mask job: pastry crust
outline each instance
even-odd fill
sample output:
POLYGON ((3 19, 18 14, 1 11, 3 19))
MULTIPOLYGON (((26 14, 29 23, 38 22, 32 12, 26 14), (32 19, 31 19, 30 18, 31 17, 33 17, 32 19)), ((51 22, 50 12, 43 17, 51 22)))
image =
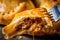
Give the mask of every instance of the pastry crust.
POLYGON ((0 14, 0 24, 7 25, 11 22, 15 15, 16 14, 22 11, 31 9, 35 8, 35 7, 32 2, 31 0, 26 0, 28 1, 24 0, 20 0, 20 4, 13 10, 9 12, 3 13, 0 14))
MULTIPOLYGON (((50 15, 48 13, 46 9, 43 8, 35 8, 36 9, 26 10, 26 11, 21 12, 15 15, 14 19, 12 21, 9 25, 5 26, 4 28, 2 28, 2 32, 3 32, 3 34, 7 35, 10 38, 17 35, 19 35, 19 34, 22 35, 22 34, 30 34, 30 35, 33 35, 32 33, 34 33, 35 32, 35 35, 37 35, 37 34, 40 35, 41 34, 41 35, 45 33, 42 33, 43 31, 41 33, 40 28, 45 27, 45 28, 48 28, 51 27, 52 28, 53 27, 53 21, 51 19, 50 15), (24 23, 28 23, 26 25, 24 23), (48 27, 45 27, 45 25, 48 27), (39 29, 38 31, 37 29, 39 29), (24 31, 23 33, 22 31, 24 31), (32 33, 31 33, 32 30, 32 33), (24 21, 24 20, 26 20, 24 21), (19 27, 19 26, 21 26, 19 27), (38 28, 38 27, 40 27, 38 28), (35 28, 33 29, 33 28, 35 28), (35 30, 33 31, 33 30, 35 30), (34 20, 34 21, 33 21, 34 20), (24 26, 25 25, 25 26, 24 26), (38 25, 39 25, 39 26, 38 25), (20 28, 21 27, 21 28, 20 28), (18 30, 18 31, 17 30, 18 30), (40 31, 40 32, 39 31, 40 31), (21 32, 22 32, 22 33, 21 32), (21 33, 21 34, 20 33, 21 33)), ((41 30, 42 30, 42 29, 41 30)), ((44 31, 45 32, 45 31, 44 31)))
POLYGON ((10 23, 14 17, 16 13, 20 12, 24 10, 25 10, 26 4, 25 2, 21 3, 20 4, 17 8, 10 12, 5 13, 1 13, 0 16, 0 24, 6 25, 10 23))
POLYGON ((60 6, 60 0, 57 0, 57 1, 60 6))
POLYGON ((57 1, 51 0, 41 0, 41 4, 40 7, 46 8, 48 10, 52 8, 57 5, 57 1))

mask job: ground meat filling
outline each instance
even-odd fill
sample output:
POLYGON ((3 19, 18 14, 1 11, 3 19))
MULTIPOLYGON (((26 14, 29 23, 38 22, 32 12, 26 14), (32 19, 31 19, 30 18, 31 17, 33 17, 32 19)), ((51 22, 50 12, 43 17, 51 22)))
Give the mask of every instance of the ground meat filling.
POLYGON ((40 25, 39 27, 41 28, 41 27, 44 27, 44 25, 46 25, 45 21, 42 20, 42 18, 39 17, 26 17, 22 19, 23 22, 21 23, 16 27, 17 28, 17 32, 18 30, 23 29, 23 30, 28 30, 35 23, 40 25), (40 26, 42 26, 40 27, 40 26))

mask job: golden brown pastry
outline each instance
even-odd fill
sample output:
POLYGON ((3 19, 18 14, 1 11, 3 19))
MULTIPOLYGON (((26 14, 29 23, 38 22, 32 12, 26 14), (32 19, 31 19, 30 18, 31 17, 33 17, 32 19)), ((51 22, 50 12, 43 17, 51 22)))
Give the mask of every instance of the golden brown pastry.
POLYGON ((31 0, 22 0, 18 1, 21 3, 13 10, 5 13, 0 13, 0 24, 6 25, 10 23, 14 17, 16 13, 18 13, 22 11, 35 8, 31 0))
POLYGON ((2 29, 3 34, 4 34, 9 38, 11 38, 17 35, 27 34, 32 35, 39 35, 50 34, 51 33, 52 34, 56 32, 53 30, 53 21, 51 17, 48 13, 46 9, 42 8, 34 8, 36 9, 27 10, 19 13, 15 15, 15 16, 11 23, 3 28, 2 29))
POLYGON ((57 0, 40 0, 41 4, 40 7, 46 8, 48 10, 52 8, 57 5, 57 0))
POLYGON ((57 0, 57 1, 60 6, 60 0, 57 0))
MULTIPOLYGON (((0 8, 5 8, 3 9, 5 13, 6 12, 10 12, 10 10, 12 10, 21 3, 24 2, 26 2, 27 5, 25 6, 27 6, 26 9, 30 9, 35 7, 32 2, 31 0, 6 0, 8 1, 4 0, 0 0, 0 8)), ((1 11, 1 10, 0 9, 0 11, 1 11)))
POLYGON ((20 4, 20 5, 12 11, 7 13, 0 13, 0 24, 2 24, 6 25, 10 23, 14 17, 16 13, 20 12, 24 10, 25 10, 26 4, 25 2, 21 3, 20 4))

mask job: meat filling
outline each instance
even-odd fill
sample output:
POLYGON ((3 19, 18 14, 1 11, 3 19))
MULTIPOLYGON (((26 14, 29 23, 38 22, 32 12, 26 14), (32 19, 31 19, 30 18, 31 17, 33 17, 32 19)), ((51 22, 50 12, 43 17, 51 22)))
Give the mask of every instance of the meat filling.
POLYGON ((36 23, 37 25, 36 24, 37 29, 39 26, 40 28, 45 26, 46 24, 46 22, 41 19, 43 18, 37 17, 27 17, 22 20, 23 21, 25 22, 19 24, 16 28, 17 30, 15 31, 22 30, 20 29, 25 30, 26 30, 30 29, 33 24, 36 23), (37 26, 38 26, 38 27, 37 28, 37 26))

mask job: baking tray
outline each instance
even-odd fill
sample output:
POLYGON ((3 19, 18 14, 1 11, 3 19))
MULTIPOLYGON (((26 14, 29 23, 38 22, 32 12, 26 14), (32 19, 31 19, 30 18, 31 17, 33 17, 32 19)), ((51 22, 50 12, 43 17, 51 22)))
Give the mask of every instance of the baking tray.
MULTIPOLYGON (((53 35, 49 35, 39 36, 35 36, 34 40, 60 40, 60 35, 55 34, 53 35)), ((26 35, 28 34, 24 35, 23 34, 23 38, 21 40, 33 40, 33 37, 30 35, 26 35)), ((5 39, 4 39, 4 35, 2 33, 2 29, 3 25, 0 25, 0 40, 7 40, 5 39)), ((9 40, 19 40, 21 39, 19 39, 16 37, 9 40)))

